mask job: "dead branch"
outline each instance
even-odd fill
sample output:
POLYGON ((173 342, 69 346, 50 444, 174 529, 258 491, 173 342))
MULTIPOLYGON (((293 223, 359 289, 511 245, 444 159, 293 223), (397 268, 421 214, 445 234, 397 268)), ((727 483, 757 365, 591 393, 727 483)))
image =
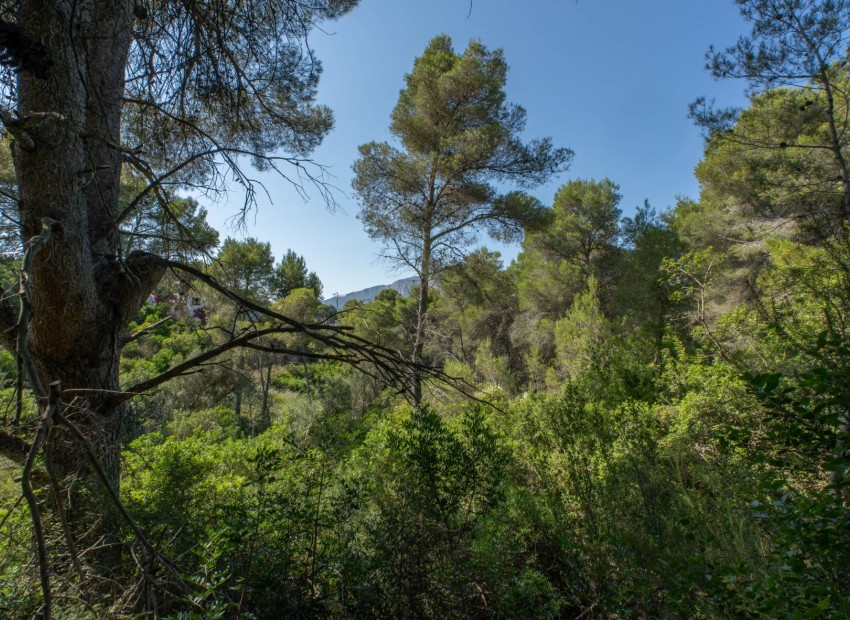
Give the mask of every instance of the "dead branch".
POLYGON ((6 109, 0 109, 0 122, 13 137, 16 141, 22 150, 29 152, 34 151, 36 146, 34 141, 31 135, 23 129, 21 120, 15 117, 6 109))
POLYGON ((77 551, 75 540, 68 521, 63 501, 62 500, 59 481, 54 469, 52 458, 52 443, 54 440, 55 428, 48 433, 47 444, 45 452, 45 467, 49 478, 50 486, 64 538, 68 549, 72 564, 76 572, 80 583, 84 581, 84 575, 77 551))
POLYGON ((83 447, 88 459, 106 491, 121 516, 147 551, 151 558, 155 558, 164 565, 185 592, 189 593, 193 590, 185 581, 172 561, 159 551, 154 546, 123 505, 117 492, 111 484, 90 443, 81 431, 59 411, 55 411, 53 415, 57 423, 68 429, 75 438, 83 447))
POLYGON ((275 311, 245 299, 218 282, 214 277, 194 267, 174 261, 165 261, 169 267, 188 273, 223 295, 242 309, 277 320, 303 334, 333 349, 344 352, 357 353, 363 356, 363 361, 371 361, 391 372, 390 376, 397 375, 401 370, 408 371, 416 370, 443 379, 450 379, 436 368, 412 362, 401 357, 397 351, 371 342, 352 333, 350 328, 325 322, 313 323, 302 323, 275 311))
POLYGON ((172 379, 190 372, 197 367, 214 358, 232 349, 243 346, 252 340, 263 336, 287 333, 294 333, 294 329, 288 326, 278 326, 253 331, 236 337, 228 341, 194 357, 187 361, 172 368, 157 376, 130 387, 120 393, 116 394, 116 398, 120 401, 125 401, 135 396, 150 390, 172 379))
MULTIPOLYGON (((22 403, 22 374, 26 374, 32 388, 38 399, 43 400, 48 396, 34 367, 27 345, 27 334, 30 317, 30 307, 28 295, 28 287, 32 264, 35 256, 49 241, 52 235, 53 227, 58 223, 48 218, 44 218, 42 232, 29 241, 24 254, 20 273, 19 288, 20 306, 14 330, 14 348, 17 352, 16 359, 18 366, 18 377, 16 385, 18 391, 15 424, 19 422, 22 403)), ((31 446, 24 440, 0 428, 0 453, 25 466, 31 456, 33 459, 39 448, 34 442, 31 446)), ((0 310, 0 314, 8 321, 13 314, 11 306, 6 300, 0 310)), ((32 476, 31 466, 29 476, 32 476)))
POLYGON ((174 378, 194 372, 196 368, 232 349, 243 347, 265 352, 339 361, 350 365, 370 376, 396 388, 399 394, 411 393, 415 376, 431 378, 478 402, 489 404, 474 396, 475 388, 463 379, 447 375, 439 368, 412 361, 393 349, 371 342, 352 333, 349 327, 322 322, 314 323, 303 323, 243 298, 218 282, 214 277, 194 267, 175 261, 162 258, 162 264, 190 275, 224 296, 244 311, 276 320, 278 324, 263 328, 253 324, 246 330, 227 341, 154 377, 113 395, 118 402, 124 402, 135 396, 155 388, 174 378), (324 352, 296 351, 275 343, 270 345, 255 342, 261 337, 294 333, 301 334, 325 346, 324 352))
MULTIPOLYGON (((204 129, 196 118, 170 110, 167 106, 150 99, 131 97, 125 97, 125 103, 137 107, 139 111, 154 111, 193 135, 204 144, 201 150, 181 159, 174 167, 156 177, 152 167, 130 150, 118 147, 125 155, 129 154, 136 158, 128 161, 138 169, 149 183, 117 217, 117 222, 122 222, 148 193, 160 194, 168 179, 178 174, 185 168, 199 162, 205 162, 215 169, 217 162, 223 163, 233 176, 236 183, 245 188, 245 197, 239 218, 243 219, 254 202, 257 187, 261 188, 270 196, 264 185, 259 181, 248 176, 239 162, 240 157, 260 161, 293 187, 305 201, 309 198, 304 184, 310 184, 317 190, 325 203, 332 210, 339 207, 333 192, 336 188, 326 181, 328 173, 323 166, 307 158, 273 155, 241 146, 228 146, 209 131, 204 129), (296 176, 286 174, 281 165, 292 166, 296 176), (313 173, 309 168, 316 169, 313 173)), ((221 188, 212 187, 213 192, 219 192, 221 188)))
POLYGON ((32 472, 36 457, 57 414, 61 396, 61 385, 58 381, 50 384, 48 402, 38 430, 26 460, 21 481, 23 494, 27 501, 33 524, 33 532, 36 539, 38 555, 41 587, 43 599, 42 610, 44 620, 50 620, 52 613, 52 598, 50 582, 50 573, 42 520, 37 500, 31 482, 32 472))
POLYGON ((125 338, 121 343, 122 348, 126 345, 148 334, 161 325, 169 321, 173 320, 173 317, 168 316, 132 334, 125 338))
POLYGON ((16 354, 16 373, 15 392, 16 404, 15 415, 13 421, 13 426, 17 427, 20 423, 23 412, 23 404, 24 376, 23 361, 20 355, 16 354))

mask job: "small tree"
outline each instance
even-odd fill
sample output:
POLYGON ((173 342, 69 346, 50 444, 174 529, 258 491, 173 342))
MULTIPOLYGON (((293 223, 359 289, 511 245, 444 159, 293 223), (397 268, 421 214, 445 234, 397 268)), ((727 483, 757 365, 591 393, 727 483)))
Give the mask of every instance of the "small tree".
POLYGON ((545 229, 527 235, 523 243, 523 249, 511 270, 516 281, 520 314, 512 327, 512 341, 516 349, 525 351, 529 374, 540 385, 542 368, 555 358, 554 328, 556 321, 570 309, 576 297, 587 288, 589 278, 594 277, 598 285, 593 290, 607 306, 610 300, 612 285, 620 271, 621 235, 618 185, 607 178, 600 181, 576 179, 558 188, 545 229))
POLYGON ((305 288, 312 289, 319 300, 322 296, 323 286, 316 272, 308 272, 305 259, 290 249, 285 254, 275 269, 273 284, 273 294, 276 299, 283 299, 296 289, 305 288))
POLYGON ((510 274, 504 270, 500 254, 483 248, 472 253, 461 263, 450 268, 443 274, 440 284, 440 296, 434 308, 435 321, 441 326, 437 337, 439 351, 447 357, 472 366, 483 352, 493 359, 501 357, 510 361, 512 350, 510 331, 518 310, 516 286, 510 274))
POLYGON ((229 289, 248 299, 262 303, 267 303, 270 297, 275 274, 274 265, 274 257, 272 253, 271 246, 268 242, 261 242, 254 238, 249 238, 243 241, 227 238, 223 244, 215 265, 214 270, 220 282, 229 289))
MULTIPOLYGON (((477 41, 471 42, 463 54, 455 54, 450 37, 442 35, 432 39, 422 56, 417 58, 391 117, 390 131, 400 145, 374 142, 360 146, 360 158, 354 163, 354 187, 361 205, 360 217, 369 236, 387 244, 387 257, 402 267, 413 270, 420 279, 417 324, 411 358, 418 363, 423 359, 429 293, 433 279, 448 265, 458 262, 482 228, 499 239, 516 239, 525 224, 539 220, 544 212, 536 199, 517 191, 502 194, 495 183, 509 183, 523 190, 543 183, 568 166, 572 153, 566 149, 554 149, 549 139, 535 140, 525 145, 520 139, 526 120, 525 109, 504 101, 507 67, 501 50, 490 51, 477 41)), ((421 400, 421 382, 416 378, 413 390, 416 402, 421 400)))
POLYGON ((587 278, 593 275, 601 277, 607 263, 616 252, 621 234, 620 227, 621 211, 618 207, 620 199, 619 186, 608 179, 600 181, 578 179, 563 185, 557 192, 554 200, 551 220, 545 231, 529 236, 527 245, 541 252, 546 258, 566 261, 579 267, 582 277, 587 278))

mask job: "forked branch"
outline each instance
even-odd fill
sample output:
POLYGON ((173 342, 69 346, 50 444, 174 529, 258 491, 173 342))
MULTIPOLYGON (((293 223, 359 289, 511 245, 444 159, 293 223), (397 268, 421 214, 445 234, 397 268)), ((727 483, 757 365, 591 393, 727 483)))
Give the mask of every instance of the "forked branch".
POLYGON ((272 353, 341 361, 356 367, 398 388, 400 392, 409 392, 412 387, 412 380, 415 375, 430 377, 468 395, 470 387, 461 379, 448 376, 441 369, 410 361, 401 352, 371 342, 354 334, 348 327, 321 322, 315 323, 303 323, 243 298, 220 283, 212 276, 197 268, 174 261, 162 259, 165 266, 183 272, 208 286, 230 300, 241 310, 270 319, 276 323, 267 327, 252 326, 248 331, 233 336, 230 340, 194 357, 155 377, 130 387, 115 395, 116 400, 124 401, 159 386, 173 378, 190 373, 195 369, 224 353, 238 347, 245 347, 272 353), (324 346, 326 350, 319 352, 293 350, 278 343, 268 345, 258 342, 261 337, 281 334, 301 334, 324 346))

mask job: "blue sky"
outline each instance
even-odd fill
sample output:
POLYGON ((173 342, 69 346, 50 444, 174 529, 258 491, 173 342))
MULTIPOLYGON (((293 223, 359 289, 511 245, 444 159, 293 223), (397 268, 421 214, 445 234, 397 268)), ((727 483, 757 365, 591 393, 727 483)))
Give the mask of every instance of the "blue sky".
MULTIPOLYGON (((451 36, 459 52, 475 37, 491 48, 503 48, 509 67, 507 98, 528 110, 527 138, 550 136, 555 145, 572 148, 576 155, 569 171, 533 193, 549 205, 558 186, 574 178, 609 178, 621 185, 622 209, 628 215, 647 198, 660 211, 673 206, 678 195, 696 197, 699 189, 692 172, 702 155, 703 138, 687 117, 687 104, 702 94, 726 105, 744 104, 743 83, 714 81, 703 68, 707 46, 727 47, 748 30, 732 0, 499 0, 472 0, 471 9, 468 0, 364 0, 349 15, 313 35, 310 42, 324 65, 318 100, 334 109, 335 128, 312 157, 330 170, 340 208, 331 213, 314 190, 307 202, 275 175, 259 175, 271 197, 261 196, 243 231, 227 227, 241 200, 234 194, 226 204, 210 205, 210 222, 231 237, 251 236, 270 242, 277 258, 289 247, 305 257, 309 268, 317 272, 325 285, 325 295, 342 294, 409 275, 393 271, 377 257, 381 247, 368 238, 356 217, 358 207, 350 186, 351 167, 361 143, 390 139, 387 126, 405 75, 432 37, 443 32, 451 36)), ((516 254, 517 247, 499 247, 508 263, 516 254)), ((484 237, 480 244, 498 247, 484 237)))

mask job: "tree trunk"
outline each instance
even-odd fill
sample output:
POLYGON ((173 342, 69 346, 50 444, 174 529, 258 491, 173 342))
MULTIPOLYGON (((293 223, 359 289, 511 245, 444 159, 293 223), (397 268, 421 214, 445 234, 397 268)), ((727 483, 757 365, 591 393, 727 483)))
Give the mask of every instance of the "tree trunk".
MULTIPOLYGON (((420 274, 419 298, 417 308, 417 321, 412 354, 411 358, 414 364, 421 364, 423 359, 429 304, 428 300, 430 287, 431 247, 430 236, 426 235, 423 245, 423 250, 420 274)), ((422 403, 422 373, 414 369, 412 392, 413 401, 416 406, 422 403)))
POLYGON ((309 371, 307 360, 305 357, 302 357, 302 361, 305 379, 305 391, 308 401, 312 402, 312 397, 310 384, 309 371))
POLYGON ((23 411, 24 372, 22 359, 20 355, 16 355, 16 376, 15 391, 16 403, 15 412, 13 420, 13 426, 16 427, 20 424, 20 422, 23 411))
POLYGON ((261 367, 260 378, 261 380, 262 394, 261 417, 265 428, 269 428, 271 426, 271 422, 269 400, 270 387, 271 379, 271 375, 274 363, 274 358, 270 357, 265 369, 265 378, 263 375, 263 370, 261 367))
MULTIPOLYGON (((28 138, 13 142, 12 153, 18 183, 22 241, 26 248, 36 239, 42 239, 34 248, 25 290, 30 310, 29 324, 18 326, 25 334, 30 384, 46 386, 57 380, 63 384, 65 416, 86 435, 115 489, 119 484, 120 430, 124 409, 113 396, 119 389, 119 359, 122 333, 164 271, 161 260, 142 253, 121 257, 116 219, 122 157, 120 128, 125 67, 131 40, 132 4, 129 0, 84 2, 29 0, 22 3, 19 23, 28 36, 45 44, 53 64, 45 80, 21 71, 18 81, 19 134, 28 138)), ((118 542, 106 510, 89 502, 102 496, 82 447, 62 431, 51 445, 51 457, 63 475, 81 475, 81 481, 71 486, 69 519, 76 534, 88 529, 91 538, 106 537, 107 545, 118 542), (92 531, 93 513, 104 514, 92 531)))

